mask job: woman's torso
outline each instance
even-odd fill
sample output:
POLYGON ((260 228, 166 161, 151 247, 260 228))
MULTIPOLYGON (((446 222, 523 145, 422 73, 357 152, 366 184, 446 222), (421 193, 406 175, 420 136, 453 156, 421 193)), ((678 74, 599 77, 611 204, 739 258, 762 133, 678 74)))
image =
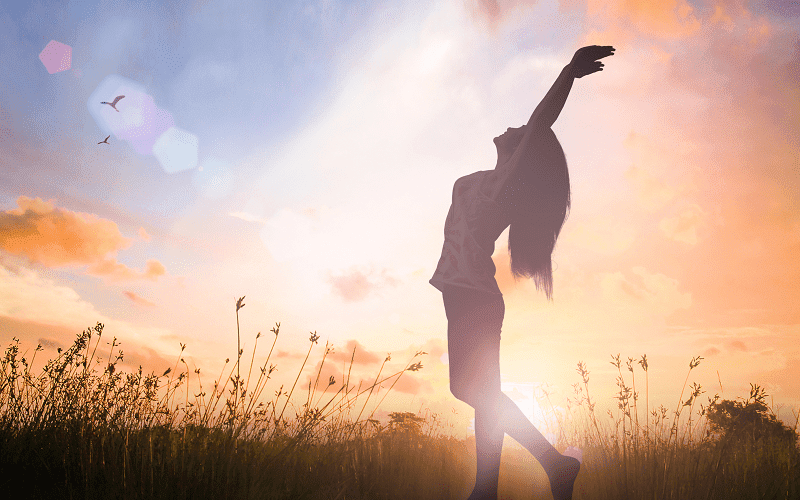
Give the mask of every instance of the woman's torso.
POLYGON ((430 283, 442 292, 446 286, 457 286, 495 294, 501 294, 494 275, 496 270, 492 257, 496 240, 509 224, 510 216, 509 190, 500 188, 508 186, 507 172, 495 170, 477 172, 461 177, 454 183, 452 201, 445 223, 445 239, 440 259, 430 283))

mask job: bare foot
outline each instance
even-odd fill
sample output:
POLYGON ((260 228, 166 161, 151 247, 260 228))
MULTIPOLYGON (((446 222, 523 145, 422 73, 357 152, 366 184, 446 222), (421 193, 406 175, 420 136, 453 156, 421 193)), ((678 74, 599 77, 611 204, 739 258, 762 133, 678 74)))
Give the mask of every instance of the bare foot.
POLYGON ((553 464, 552 470, 548 471, 548 475, 554 500, 571 500, 574 482, 578 474, 581 463, 573 457, 563 456, 553 464))
POLYGON ((497 500, 497 494, 496 492, 493 494, 481 491, 476 487, 468 498, 467 500, 497 500))

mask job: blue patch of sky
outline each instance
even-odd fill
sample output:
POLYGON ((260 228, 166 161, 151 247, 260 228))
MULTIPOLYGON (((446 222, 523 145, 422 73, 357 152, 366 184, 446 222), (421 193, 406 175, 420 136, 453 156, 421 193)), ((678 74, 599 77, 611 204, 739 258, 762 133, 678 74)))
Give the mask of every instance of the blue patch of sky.
MULTIPOLYGON (((104 137, 85 111, 85 101, 107 74, 119 74, 143 83, 158 106, 172 113, 178 126, 199 136, 201 163, 205 145, 224 142, 240 156, 290 135, 324 108, 335 90, 339 50, 370 25, 374 12, 404 8, 389 1, 248 1, 233 3, 220 0, 192 3, 127 2, 122 1, 71 2, 64 4, 16 2, 0 4, 0 64, 12 70, 0 72, 0 107, 9 114, 14 141, 46 154, 48 148, 59 148, 62 164, 40 167, 53 172, 28 185, 33 191, 56 193, 61 189, 66 198, 80 196, 77 186, 58 178, 88 177, 86 160, 97 155, 91 149, 104 137), (72 46, 72 70, 50 75, 38 59, 39 52, 53 39, 72 46)), ((135 155, 119 152, 116 159, 129 166, 116 169, 109 166, 102 175, 111 174, 117 189, 88 189, 83 195, 121 196, 123 207, 134 210, 147 206, 161 213, 176 211, 193 197, 173 193, 185 190, 189 175, 177 175, 167 183, 158 174, 153 157, 140 157, 138 169, 129 167, 135 155), (123 191, 120 187, 125 185, 142 187, 123 191)), ((11 198, 23 193, 8 185, 11 198)))

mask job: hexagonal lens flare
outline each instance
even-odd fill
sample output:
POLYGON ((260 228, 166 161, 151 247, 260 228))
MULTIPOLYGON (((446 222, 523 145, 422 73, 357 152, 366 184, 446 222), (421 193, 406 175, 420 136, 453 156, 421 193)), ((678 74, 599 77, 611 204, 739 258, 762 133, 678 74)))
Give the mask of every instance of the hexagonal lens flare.
POLYGON ((68 45, 59 42, 52 39, 39 54, 39 58, 47 70, 51 74, 71 69, 71 58, 72 48, 68 45))
POLYGON ((199 140, 197 136, 177 127, 171 127, 158 138, 153 147, 153 153, 164 169, 168 173, 174 173, 195 168, 198 162, 198 146, 199 140))

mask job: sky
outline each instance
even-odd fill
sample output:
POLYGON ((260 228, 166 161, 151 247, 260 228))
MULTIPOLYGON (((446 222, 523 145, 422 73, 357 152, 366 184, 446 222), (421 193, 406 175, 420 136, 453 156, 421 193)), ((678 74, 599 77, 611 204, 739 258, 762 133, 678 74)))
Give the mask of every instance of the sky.
POLYGON ((162 372, 181 356, 212 382, 237 349, 237 299, 245 296, 238 318, 243 350, 249 355, 260 331, 256 365, 266 357, 275 323, 282 325, 271 361, 278 367, 269 386, 291 385, 311 347, 299 384, 334 377, 340 387, 356 349, 350 384, 401 371, 412 359, 424 368, 404 373, 377 411, 431 411, 450 422, 449 433, 468 434, 472 410, 449 393, 445 315, 440 292, 428 283, 439 259, 453 182, 460 176, 496 166, 493 138, 512 126, 522 126, 578 47, 595 44, 616 47, 603 71, 577 80, 554 127, 571 170, 572 206, 553 255, 555 300, 548 302, 532 283, 511 278, 505 231, 493 256, 506 306, 501 348, 502 387, 540 427, 549 425, 539 401, 546 390, 554 407, 566 409, 582 361, 590 372, 589 390, 597 404, 615 406, 617 370, 610 357, 633 358, 634 372, 622 371, 644 399, 645 374, 637 361, 646 353, 648 405, 676 409, 684 381, 700 383, 706 397, 747 398, 751 382, 765 388, 780 418, 793 425, 800 403, 800 143, 800 3, 759 0, 372 0, 244 1, 170 1, 3 2, 0 7, 0 125, 0 340, 5 348, 15 337, 29 350, 41 343, 44 360, 97 322, 105 323, 104 342, 116 336, 126 356, 120 369, 162 372), (690 374, 688 362, 703 357, 690 374), (320 366, 327 344, 334 349, 320 366))

